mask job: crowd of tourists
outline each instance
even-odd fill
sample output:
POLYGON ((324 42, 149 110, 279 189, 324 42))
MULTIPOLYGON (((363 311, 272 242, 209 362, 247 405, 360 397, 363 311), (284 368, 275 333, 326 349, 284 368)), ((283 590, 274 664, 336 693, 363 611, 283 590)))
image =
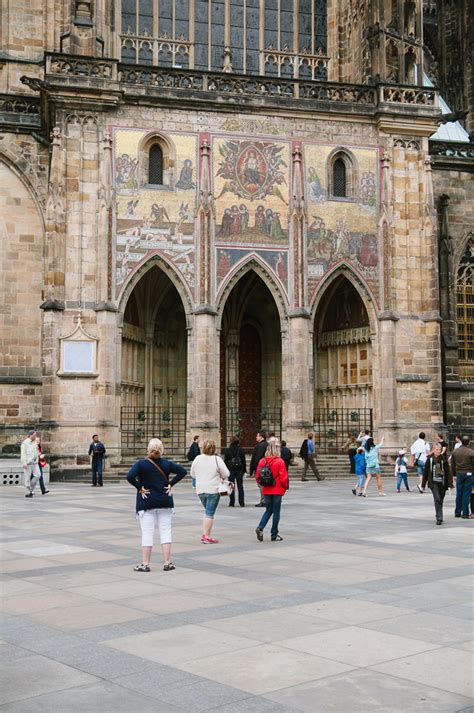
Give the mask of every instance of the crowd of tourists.
MULTIPOLYGON (((474 476, 474 451, 467 436, 458 436, 452 453, 448 453, 448 444, 440 433, 432 446, 428 441, 424 432, 420 432, 408 451, 404 447, 400 449, 394 463, 395 489, 400 494, 403 485, 406 492, 412 493, 408 478, 409 467, 415 468, 418 480, 415 488, 423 495, 427 488, 432 492, 437 526, 443 524, 443 503, 447 492, 456 487, 455 518, 474 519, 474 507, 472 491, 474 476)), ((164 447, 161 439, 153 438, 148 444, 147 457, 137 461, 128 472, 127 479, 136 489, 136 514, 142 533, 142 562, 133 569, 138 572, 149 572, 156 527, 159 532, 164 572, 176 569, 171 557, 173 500, 172 488, 187 475, 187 470, 180 464, 164 458, 164 447)), ((187 454, 192 482, 203 508, 201 544, 215 545, 219 542, 212 534, 216 512, 222 496, 228 496, 228 507, 235 507, 236 497, 240 507, 245 507, 244 479, 247 473, 247 460, 238 437, 232 438, 222 457, 216 453, 216 443, 209 439, 203 442, 201 450, 198 434, 193 440, 187 454)), ((279 529, 282 500, 289 487, 289 467, 295 460, 285 441, 280 442, 274 433, 259 431, 256 436, 256 444, 249 462, 248 475, 258 483, 260 498, 255 507, 265 508, 256 528, 257 541, 263 541, 265 528, 271 519, 271 542, 283 541, 279 529)), ((352 491, 354 496, 367 497, 370 480, 375 477, 378 495, 383 497, 380 451, 384 441, 383 436, 377 444, 369 431, 365 430, 357 436, 349 432, 345 448, 349 458, 350 471, 358 477, 352 491)), ((32 429, 21 445, 21 461, 24 473, 25 497, 32 499, 37 482, 43 495, 48 493, 43 480, 43 469, 46 463, 38 434, 32 429)), ((318 482, 325 479, 316 465, 316 450, 313 433, 309 433, 302 443, 299 454, 304 464, 301 480, 306 481, 310 469, 318 482)), ((93 487, 103 487, 103 464, 106 448, 95 433, 89 448, 93 487)))
MULTIPOLYGON (((416 486, 418 492, 423 495, 427 487, 431 490, 434 502, 437 526, 443 524, 443 504, 446 493, 454 487, 454 477, 456 481, 455 518, 474 519, 474 497, 472 490, 474 479, 474 450, 470 448, 470 440, 468 436, 456 435, 453 452, 448 454, 448 445, 442 433, 438 433, 436 442, 432 445, 427 441, 425 432, 420 432, 417 439, 411 444, 408 456, 406 448, 399 449, 394 466, 394 475, 396 479, 396 492, 400 494, 402 485, 408 493, 412 492, 408 479, 408 470, 410 466, 415 469, 418 479, 416 486)), ((383 443, 383 437, 378 445, 367 430, 356 437, 350 432, 344 447, 349 456, 350 471, 358 477, 352 492, 354 496, 367 497, 367 491, 372 475, 376 476, 378 496, 385 496, 382 487, 381 469, 378 452, 383 443)))

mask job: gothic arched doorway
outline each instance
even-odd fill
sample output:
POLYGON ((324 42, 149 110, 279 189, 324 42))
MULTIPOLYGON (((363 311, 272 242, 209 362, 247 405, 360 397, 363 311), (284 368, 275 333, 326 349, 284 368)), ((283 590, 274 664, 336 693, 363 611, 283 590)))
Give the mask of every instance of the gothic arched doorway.
POLYGON ((314 400, 315 408, 314 421, 321 449, 341 448, 347 437, 347 433, 372 428, 372 354, 370 321, 365 305, 359 293, 351 282, 341 274, 327 289, 320 302, 315 319, 314 359, 315 367, 314 400))
POLYGON ((177 290, 167 275, 155 265, 139 281, 129 296, 124 313, 122 338, 121 385, 121 408, 122 452, 128 453, 143 452, 150 437, 159 437, 165 445, 168 454, 185 451, 187 359, 187 342, 186 317, 182 302, 177 290))
POLYGON ((226 445, 233 435, 239 436, 243 448, 252 448, 255 444, 255 435, 258 430, 274 431, 279 437, 281 433, 281 394, 282 364, 281 330, 279 314, 271 292, 256 272, 250 269, 235 285, 226 301, 222 319, 220 349, 220 423, 222 444, 226 445))

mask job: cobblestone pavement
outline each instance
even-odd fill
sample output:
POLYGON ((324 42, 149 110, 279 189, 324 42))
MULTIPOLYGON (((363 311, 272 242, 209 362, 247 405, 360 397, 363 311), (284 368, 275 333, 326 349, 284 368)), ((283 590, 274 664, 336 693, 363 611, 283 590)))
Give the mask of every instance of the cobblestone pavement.
POLYGON ((157 549, 150 574, 132 572, 140 560, 138 524, 134 518, 134 492, 127 482, 95 490, 84 484, 52 484, 49 495, 25 499, 21 488, 5 486, 1 492, 4 545, 3 552, 2 598, 4 615, 0 649, 2 660, 1 713, 113 713, 132 712, 175 713, 209 711, 252 713, 424 711, 429 713, 473 711, 472 689, 473 653, 473 585, 472 548, 474 521, 454 520, 452 495, 447 495, 444 526, 436 527, 431 494, 395 493, 393 478, 385 478, 386 498, 376 496, 375 482, 367 499, 351 496, 352 481, 293 482, 282 506, 281 542, 269 542, 269 527, 263 543, 256 542, 255 529, 262 511, 255 508, 257 486, 246 480, 248 507, 231 509, 221 500, 213 533, 220 541, 218 545, 201 545, 201 506, 188 481, 175 487, 174 572, 163 572, 157 549))

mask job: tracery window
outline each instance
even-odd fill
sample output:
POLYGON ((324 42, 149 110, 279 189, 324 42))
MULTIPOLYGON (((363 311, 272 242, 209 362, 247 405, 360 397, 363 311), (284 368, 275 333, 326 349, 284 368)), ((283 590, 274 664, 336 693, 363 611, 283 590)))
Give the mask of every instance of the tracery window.
POLYGON ((328 157, 327 168, 327 175, 328 195, 330 199, 337 200, 355 200, 357 191, 358 180, 357 173, 357 164, 355 158, 351 152, 346 149, 337 149, 328 157))
POLYGON ((236 73, 273 75, 283 77, 299 77, 323 80, 327 78, 327 0, 224 0, 122 0, 121 27, 122 48, 121 57, 123 62, 163 66, 186 67, 203 71, 231 71, 236 73))
POLYGON ((459 365, 461 378, 474 380, 474 240, 472 237, 461 260, 457 273, 456 292, 456 317, 457 325, 459 365))
POLYGON ((155 143, 150 147, 149 152, 148 175, 148 184, 153 185, 163 185, 163 151, 159 144, 155 143))
POLYGON ((334 162, 333 169, 333 197, 346 197, 346 168, 343 160, 340 158, 334 162))

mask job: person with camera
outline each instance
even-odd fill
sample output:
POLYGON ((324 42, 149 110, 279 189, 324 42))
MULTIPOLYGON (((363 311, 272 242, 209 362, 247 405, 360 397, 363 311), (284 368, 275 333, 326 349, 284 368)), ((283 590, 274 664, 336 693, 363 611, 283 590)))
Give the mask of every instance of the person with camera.
POLYGON ((275 437, 268 442, 264 458, 259 461, 256 472, 256 477, 257 483, 261 486, 265 507, 266 508, 256 529, 256 533, 258 541, 263 541, 263 531, 271 517, 272 519, 271 536, 271 541, 282 541, 283 538, 279 535, 279 526, 282 498, 288 489, 289 483, 287 470, 284 462, 280 455, 280 446, 275 437))

